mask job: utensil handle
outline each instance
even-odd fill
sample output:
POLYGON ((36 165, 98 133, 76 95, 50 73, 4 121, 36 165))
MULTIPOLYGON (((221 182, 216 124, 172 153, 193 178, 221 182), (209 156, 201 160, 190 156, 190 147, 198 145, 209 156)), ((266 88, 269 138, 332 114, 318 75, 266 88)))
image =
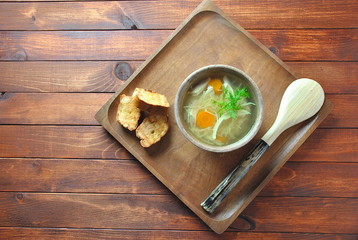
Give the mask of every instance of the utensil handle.
POLYGON ((215 210, 226 197, 229 193, 246 174, 249 170, 257 161, 268 148, 269 146, 264 140, 260 139, 260 140, 256 145, 244 158, 241 164, 234 168, 211 193, 201 204, 204 210, 210 213, 214 212, 215 210))

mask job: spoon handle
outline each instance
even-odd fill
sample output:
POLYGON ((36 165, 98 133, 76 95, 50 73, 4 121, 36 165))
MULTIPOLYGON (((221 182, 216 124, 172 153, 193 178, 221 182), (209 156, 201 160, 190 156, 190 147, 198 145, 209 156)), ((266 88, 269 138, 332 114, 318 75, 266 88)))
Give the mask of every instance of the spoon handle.
POLYGON ((201 204, 205 211, 211 213, 215 211, 215 210, 237 184, 247 173, 250 169, 257 161, 268 148, 269 146, 264 140, 260 139, 260 140, 256 145, 244 158, 241 164, 240 164, 233 169, 211 193, 201 204))

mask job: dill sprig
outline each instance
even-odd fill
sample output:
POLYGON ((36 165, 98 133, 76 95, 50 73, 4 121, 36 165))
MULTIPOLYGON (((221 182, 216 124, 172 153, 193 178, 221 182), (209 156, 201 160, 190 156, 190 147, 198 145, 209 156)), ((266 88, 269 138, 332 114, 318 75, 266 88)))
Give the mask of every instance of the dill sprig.
POLYGON ((240 103, 242 99, 246 98, 250 98, 250 95, 246 87, 233 89, 233 93, 227 89, 223 87, 223 93, 222 91, 223 97, 223 101, 214 101, 214 103, 218 105, 220 107, 219 114, 220 117, 224 114, 226 113, 232 118, 236 119, 238 115, 238 111, 242 109, 242 107, 240 103))

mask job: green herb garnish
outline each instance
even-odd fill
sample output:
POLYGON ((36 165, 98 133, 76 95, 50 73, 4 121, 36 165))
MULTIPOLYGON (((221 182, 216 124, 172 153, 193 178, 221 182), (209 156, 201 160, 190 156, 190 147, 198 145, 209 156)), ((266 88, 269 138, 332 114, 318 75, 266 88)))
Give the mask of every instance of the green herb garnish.
POLYGON ((214 101, 214 103, 218 105, 220 107, 219 114, 220 117, 224 114, 226 113, 232 118, 236 119, 238 115, 238 111, 243 108, 241 107, 240 101, 245 98, 249 98, 251 96, 250 95, 246 87, 242 88, 237 88, 233 89, 233 93, 227 89, 223 87, 223 100, 221 101, 214 101))

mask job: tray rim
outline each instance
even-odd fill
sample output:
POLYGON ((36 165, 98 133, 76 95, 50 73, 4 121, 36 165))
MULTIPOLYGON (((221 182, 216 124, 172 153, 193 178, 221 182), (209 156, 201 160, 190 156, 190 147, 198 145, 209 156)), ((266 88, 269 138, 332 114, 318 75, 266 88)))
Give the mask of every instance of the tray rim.
MULTIPOLYGON (((239 31, 245 35, 286 70, 290 74, 297 79, 296 75, 288 67, 280 58, 273 53, 265 46, 242 27, 231 19, 218 7, 210 0, 203 0, 183 21, 160 45, 141 65, 126 81, 99 110, 95 115, 95 119, 119 142, 123 145, 118 138, 114 135, 115 130, 111 126, 107 118, 105 117, 108 112, 111 105, 118 97, 122 92, 147 66, 163 49, 171 40, 177 36, 194 17, 203 12, 212 12, 217 14, 234 26, 239 31)), ((300 137, 298 142, 295 145, 290 154, 286 154, 276 171, 271 171, 270 173, 249 196, 242 207, 229 217, 222 220, 211 218, 209 214, 203 214, 190 207, 191 203, 181 196, 178 196, 173 190, 169 183, 165 182, 165 178, 151 166, 144 161, 138 160, 163 184, 177 197, 216 233, 221 234, 227 229, 238 216, 252 201, 269 181, 296 151, 318 126, 327 116, 333 107, 332 103, 326 98, 322 108, 319 113, 312 117, 304 127, 309 129, 302 134, 307 136, 305 137, 300 137), (327 111, 322 111, 324 107, 327 111)), ((124 147, 131 153, 136 151, 128 144, 124 147)))

